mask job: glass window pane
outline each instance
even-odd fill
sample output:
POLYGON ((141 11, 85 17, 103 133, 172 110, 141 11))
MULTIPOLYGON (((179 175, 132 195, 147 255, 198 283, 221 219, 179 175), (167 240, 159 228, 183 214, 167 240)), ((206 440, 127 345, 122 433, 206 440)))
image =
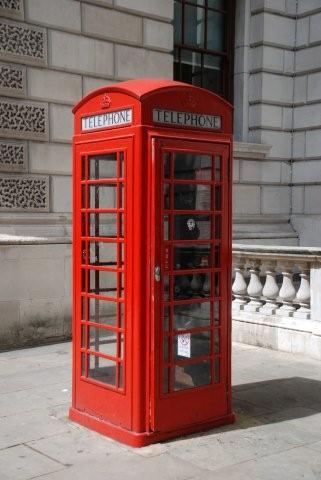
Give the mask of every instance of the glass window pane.
POLYGON ((119 303, 118 305, 119 325, 120 328, 124 328, 125 324, 125 308, 123 303, 119 303))
POLYGON ((208 0, 208 7, 213 8, 219 9, 223 10, 225 6, 225 0, 208 0))
POLYGON ((205 327, 210 325, 210 303, 206 302, 202 303, 196 303, 184 305, 174 305, 174 329, 179 330, 195 328, 200 327, 205 327))
POLYGON ((219 268, 221 265, 221 249, 220 245, 215 245, 214 248, 214 268, 219 268))
POLYGON ((210 155, 206 155, 190 153, 174 153, 174 178, 177 179, 207 180, 211 180, 212 176, 212 158, 210 155))
POLYGON ((97 323, 106 324, 113 326, 116 326, 116 315, 117 303, 115 302, 106 301, 93 298, 89 298, 89 321, 97 323))
POLYGON ((90 203, 89 208, 104 209, 113 209, 117 208, 117 185, 89 185, 90 193, 90 203))
POLYGON ((169 329, 170 310, 170 307, 166 306, 164 306, 164 310, 163 327, 165 332, 167 332, 169 329))
POLYGON ((221 157, 219 156, 215 156, 215 162, 214 160, 215 165, 214 169, 215 177, 215 181, 221 181, 221 157))
POLYGON ((169 276, 164 276, 163 279, 163 285, 164 297, 164 301, 168 301, 169 299, 169 285, 170 281, 169 280, 169 276))
POLYGON ((81 375, 84 376, 86 375, 86 361, 87 357, 85 353, 81 353, 81 375))
POLYGON ((181 53, 181 64, 180 69, 181 75, 181 79, 190 84, 197 86, 201 86, 201 55, 200 53, 187 50, 181 50, 180 55, 181 53))
POLYGON ((169 240, 169 218, 166 214, 166 216, 164 216, 163 225, 163 231, 164 229, 163 236, 164 240, 169 240))
POLYGON ((89 214, 89 235, 95 237, 106 237, 113 238, 117 236, 117 214, 112 214, 99 213, 95 214, 89 214))
POLYGON ((210 250, 210 245, 177 244, 174 247, 174 267, 176 270, 180 270, 196 268, 207 268, 211 267, 210 250))
POLYGON ((208 9, 207 20, 207 49, 212 50, 220 51, 224 51, 225 47, 224 41, 225 37, 225 15, 221 13, 209 10, 208 9))
POLYGON ((94 351, 104 353, 104 354, 116 357, 117 355, 117 335, 115 332, 107 330, 101 328, 89 327, 89 348, 94 351))
POLYGON ((211 362, 207 360, 199 363, 182 366, 175 365, 174 388, 175 391, 180 390, 211 384, 211 362))
POLYGON ((216 211, 220 211, 221 209, 221 195, 222 193, 221 186, 217 186, 216 188, 215 186, 215 209, 216 211))
POLYGON ((182 275, 175 275, 173 285, 173 294, 174 300, 182 300, 196 298, 204 298, 210 296, 210 276, 208 273, 202 274, 182 275))
POLYGON ((89 179, 112 178, 117 178, 117 164, 116 153, 109 154, 89 157, 90 166, 89 171, 89 179))
POLYGON ((119 366, 119 382, 118 386, 119 388, 123 388, 125 386, 123 385, 124 379, 124 367, 122 363, 120 363, 119 366))
POLYGON ((215 326, 216 326, 220 325, 221 321, 220 316, 220 303, 219 301, 215 301, 214 304, 214 322, 215 326))
POLYGON ((170 153, 165 153, 163 158, 164 160, 164 178, 169 179, 171 175, 170 174, 170 153))
POLYGON ((88 377, 96 380, 100 382, 114 386, 116 385, 116 362, 98 356, 90 355, 90 357, 88 377))
POLYGON ((164 368, 163 371, 163 392, 164 394, 169 393, 169 368, 164 368))
POLYGON ((214 275, 214 294, 217 296, 221 295, 220 294, 220 273, 216 272, 214 275))
POLYGON ((174 220, 174 239, 179 240, 202 240, 211 239, 211 215, 175 215, 174 220))
POLYGON ((220 239, 221 237, 221 217, 220 215, 216 215, 215 217, 214 234, 214 235, 216 239, 220 239))
POLYGON ((180 2, 176 1, 174 3, 174 40, 175 44, 180 43, 178 44, 182 43, 182 6, 180 2))
POLYGON ((205 19, 205 9, 186 4, 184 14, 184 29, 185 35, 184 42, 185 44, 202 48, 204 47, 204 41, 205 19))
POLYGON ((81 325, 81 346, 82 348, 86 348, 86 327, 87 329, 86 325, 81 325))
POLYGON ((169 337, 165 336, 163 340, 163 359, 166 364, 169 360, 169 337))
POLYGON ((89 292, 98 294, 100 293, 106 296, 113 297, 117 297, 117 273, 113 272, 98 270, 90 270, 89 281, 89 292))
POLYGON ((214 383, 220 383, 220 359, 218 358, 217 357, 214 361, 214 383))
POLYGON ((220 332, 217 328, 214 332, 214 353, 220 353, 220 332))
POLYGON ((196 185, 178 184, 174 184, 174 209, 179 210, 211 210, 211 187, 207 185, 196 185))
POLYGON ((170 210, 170 191, 171 189, 169 184, 164 183, 163 188, 164 186, 164 209, 168 210, 169 208, 170 210))
POLYGON ((223 73, 222 75, 223 67, 223 61, 221 57, 216 57, 208 54, 204 54, 203 59, 203 76, 202 87, 215 92, 219 94, 223 94, 223 73))
POLYGON ((92 265, 117 266, 117 243, 95 242, 90 242, 89 253, 89 263, 92 265))

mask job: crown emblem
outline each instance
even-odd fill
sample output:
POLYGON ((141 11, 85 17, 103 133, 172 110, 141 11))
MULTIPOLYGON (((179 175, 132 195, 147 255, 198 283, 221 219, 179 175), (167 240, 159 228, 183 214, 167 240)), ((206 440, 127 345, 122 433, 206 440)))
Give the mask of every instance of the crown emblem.
POLYGON ((104 94, 102 98, 101 104, 101 108, 109 108, 111 105, 111 99, 108 94, 104 94))
POLYGON ((184 96, 182 102, 183 106, 195 108, 197 105, 199 101, 198 95, 193 92, 187 92, 184 96))

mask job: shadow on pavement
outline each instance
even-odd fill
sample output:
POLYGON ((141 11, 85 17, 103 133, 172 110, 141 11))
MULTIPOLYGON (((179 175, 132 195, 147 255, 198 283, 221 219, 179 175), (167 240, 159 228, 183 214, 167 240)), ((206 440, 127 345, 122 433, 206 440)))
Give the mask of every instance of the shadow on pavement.
POLYGON ((236 423, 233 427, 248 428, 260 424, 265 424, 279 422, 309 416, 321 412, 321 381, 300 377, 292 377, 239 385, 233 387, 233 405, 237 418, 236 423))

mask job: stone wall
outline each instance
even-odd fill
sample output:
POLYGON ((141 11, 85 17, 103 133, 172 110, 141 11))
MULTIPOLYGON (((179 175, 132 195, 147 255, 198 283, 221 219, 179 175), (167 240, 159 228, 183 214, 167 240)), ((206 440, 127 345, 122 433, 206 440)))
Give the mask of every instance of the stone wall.
POLYGON ((11 348, 66 340, 70 338, 71 330, 71 244, 53 239, 49 240, 44 239, 7 237, 1 236, 0 241, 0 262, 1 266, 0 289, 0 350, 11 348))
POLYGON ((269 218, 274 217, 292 227, 292 240, 288 244, 295 242, 296 231, 301 245, 318 245, 321 232, 321 135, 321 86, 321 2, 313 0, 238 0, 237 4, 236 21, 235 102, 235 132, 237 140, 271 145, 271 149, 263 160, 254 159, 239 171, 239 184, 235 189, 235 194, 242 199, 238 207, 242 212, 246 211, 261 222, 269 222, 269 218))
POLYGON ((294 102, 293 134, 292 197, 292 222, 299 234, 302 245, 320 245, 321 229, 321 2, 314 0, 307 0, 298 4, 297 37, 295 57, 294 102))
POLYGON ((173 0, 137 0, 133 2, 129 0, 0 0, 0 233, 31 234, 70 235, 71 189, 71 142, 73 126, 72 106, 89 91, 105 84, 136 77, 153 76, 172 78, 173 63, 172 54, 172 32, 173 0), (38 213, 42 215, 42 228, 39 221, 38 213), (7 221, 10 215, 10 227, 7 221))
POLYGON ((236 14, 235 83, 235 138, 240 141, 268 145, 270 149, 265 156, 258 157, 252 156, 241 163, 237 185, 234 189, 234 195, 238 199, 235 214, 240 215, 249 214, 252 225, 261 224, 263 231, 267 231, 271 237, 268 243, 292 245, 297 243, 297 235, 289 223, 291 208, 291 182, 293 91, 295 24, 295 0, 238 0, 236 14), (278 237, 280 226, 285 236, 278 237))

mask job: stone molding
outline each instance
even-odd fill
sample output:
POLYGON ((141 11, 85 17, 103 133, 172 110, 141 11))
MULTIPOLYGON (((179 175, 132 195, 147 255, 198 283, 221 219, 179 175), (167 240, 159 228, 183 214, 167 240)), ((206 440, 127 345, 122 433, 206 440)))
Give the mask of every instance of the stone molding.
POLYGON ((12 18, 23 19, 24 15, 24 7, 23 0, 0 0, 0 15, 3 16, 11 17, 12 18))
POLYGON ((20 61, 24 63, 43 65, 47 65, 47 39, 46 30, 43 28, 21 23, 18 23, 2 19, 0 22, 0 57, 3 59, 7 59, 10 61, 20 61))
POLYGON ((27 146, 26 142, 18 142, 4 141, 0 141, 0 171, 11 172, 27 172, 27 146))
POLYGON ((17 175, 0 175, 0 211, 49 211, 49 177, 43 176, 17 175))
POLYGON ((14 138, 22 138, 31 139, 48 140, 49 135, 48 118, 48 105, 44 103, 28 101, 15 100, 3 98, 0 101, 0 135, 5 137, 14 138))
POLYGON ((26 93, 26 67, 19 65, 10 64, 4 63, 0 63, 0 95, 19 97, 24 97, 26 93))
POLYGON ((233 154, 234 158, 243 158, 247 159, 251 158, 258 159, 262 159, 266 157, 271 149, 270 145, 255 143, 238 142, 234 142, 233 147, 233 154))

